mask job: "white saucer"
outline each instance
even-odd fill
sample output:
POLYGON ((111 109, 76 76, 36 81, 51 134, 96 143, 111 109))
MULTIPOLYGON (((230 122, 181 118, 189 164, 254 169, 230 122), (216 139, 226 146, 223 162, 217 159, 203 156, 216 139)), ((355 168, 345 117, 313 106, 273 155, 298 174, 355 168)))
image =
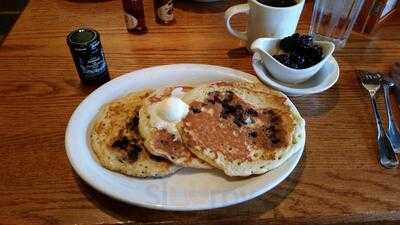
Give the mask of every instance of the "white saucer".
POLYGON ((253 198, 270 190, 280 183, 291 173, 298 163, 303 153, 304 141, 301 148, 279 167, 271 171, 261 175, 244 178, 230 178, 215 170, 198 170, 185 168, 170 176, 158 179, 143 179, 130 177, 105 169, 96 161, 96 157, 92 152, 88 140, 88 131, 91 122, 103 105, 129 92, 175 85, 196 85, 218 81, 237 81, 258 82, 254 76, 240 71, 218 66, 195 64, 176 64, 154 67, 138 70, 116 78, 101 86, 81 102, 71 117, 66 131, 65 140, 66 151, 71 164, 74 169, 80 177, 97 190, 107 195, 128 203, 144 207, 163 210, 177 210, 181 211, 211 209, 236 204, 253 198))
POLYGON ((310 79, 302 83, 298 84, 289 84, 281 82, 276 80, 269 74, 268 70, 264 67, 262 63, 261 58, 258 53, 254 53, 252 61, 253 68, 259 79, 266 84, 271 87, 277 90, 281 91, 290 96, 297 96, 308 95, 322 92, 330 88, 335 84, 339 77, 339 67, 337 62, 332 55, 322 68, 310 79))

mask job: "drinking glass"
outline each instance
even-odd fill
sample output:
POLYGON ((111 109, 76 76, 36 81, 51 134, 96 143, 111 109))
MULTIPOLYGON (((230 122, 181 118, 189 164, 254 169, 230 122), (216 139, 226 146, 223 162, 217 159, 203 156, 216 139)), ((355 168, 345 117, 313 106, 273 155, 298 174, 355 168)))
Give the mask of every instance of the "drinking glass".
POLYGON ((311 23, 310 28, 310 35, 314 36, 315 40, 325 40, 332 41, 335 45, 335 46, 340 48, 344 46, 349 36, 363 4, 364 0, 314 0, 314 6, 313 10, 311 23))

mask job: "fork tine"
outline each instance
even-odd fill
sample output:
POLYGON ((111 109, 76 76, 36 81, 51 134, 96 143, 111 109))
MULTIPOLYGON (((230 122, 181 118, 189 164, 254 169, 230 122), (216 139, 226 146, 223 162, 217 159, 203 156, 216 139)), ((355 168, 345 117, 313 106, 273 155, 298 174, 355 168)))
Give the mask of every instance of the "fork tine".
POLYGON ((381 83, 383 80, 383 78, 380 74, 376 73, 374 74, 373 75, 374 78, 373 79, 377 82, 381 83))
POLYGON ((368 79, 370 74, 368 71, 360 70, 359 71, 359 77, 364 79, 368 79))
POLYGON ((362 82, 366 81, 365 80, 366 71, 362 70, 356 70, 356 71, 358 75, 359 80, 362 82))
POLYGON ((378 73, 374 73, 362 70, 357 70, 357 71, 359 74, 359 78, 362 84, 369 84, 380 85, 382 83, 383 79, 383 77, 378 73))
POLYGON ((362 80, 365 81, 368 79, 368 75, 363 75, 362 80))

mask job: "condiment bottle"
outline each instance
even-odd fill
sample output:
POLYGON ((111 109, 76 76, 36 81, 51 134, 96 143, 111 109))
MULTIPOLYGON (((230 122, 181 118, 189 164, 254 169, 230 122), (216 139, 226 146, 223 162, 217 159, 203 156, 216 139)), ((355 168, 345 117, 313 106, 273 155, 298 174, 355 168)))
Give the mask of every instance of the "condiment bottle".
POLYGON ((122 0, 124 12, 125 12, 125 19, 126 25, 128 32, 136 34, 142 34, 147 32, 147 28, 145 24, 145 17, 144 13, 143 0, 122 0))
POLYGON ((175 21, 174 16, 173 0, 154 0, 154 10, 155 14, 156 22, 160 24, 171 24, 175 21))
POLYGON ((70 48, 71 54, 75 63, 76 68, 82 83, 87 84, 101 84, 106 82, 110 80, 110 78, 103 50, 101 44, 100 40, 100 36, 98 32, 92 29, 86 28, 81 28, 71 32, 67 37, 67 43, 70 48))

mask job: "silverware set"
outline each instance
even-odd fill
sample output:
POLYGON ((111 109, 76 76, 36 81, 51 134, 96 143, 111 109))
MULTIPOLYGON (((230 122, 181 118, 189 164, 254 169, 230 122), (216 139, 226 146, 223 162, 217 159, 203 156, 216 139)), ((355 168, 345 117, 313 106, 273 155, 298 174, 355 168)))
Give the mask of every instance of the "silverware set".
POLYGON ((369 92, 371 103, 375 118, 377 129, 378 157, 381 165, 386 168, 395 168, 399 166, 399 161, 396 153, 400 153, 400 134, 396 124, 394 120, 391 106, 390 93, 391 88, 395 85, 391 80, 383 78, 379 73, 372 73, 364 71, 359 71, 359 74, 362 86, 369 92), (381 116, 377 108, 376 95, 382 86, 384 94, 385 102, 385 109, 387 116, 387 128, 386 131, 382 122, 381 116))

